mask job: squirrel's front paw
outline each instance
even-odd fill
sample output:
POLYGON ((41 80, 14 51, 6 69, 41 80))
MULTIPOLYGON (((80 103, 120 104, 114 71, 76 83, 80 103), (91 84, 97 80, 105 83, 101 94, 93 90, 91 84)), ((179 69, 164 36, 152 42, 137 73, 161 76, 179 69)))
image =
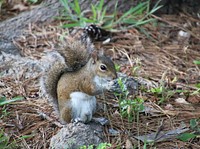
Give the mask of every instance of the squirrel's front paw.
POLYGON ((115 84, 116 81, 114 80, 112 80, 108 82, 106 88, 108 91, 114 90, 112 89, 115 88, 116 84, 115 86, 116 82, 115 84))
POLYGON ((72 120, 73 123, 77 123, 81 122, 82 123, 86 123, 90 122, 92 118, 92 114, 84 114, 80 117, 77 117, 73 119, 72 120))
POLYGON ((72 118, 71 123, 79 123, 79 122, 83 123, 83 120, 82 122, 81 118, 78 117, 73 119, 72 118))

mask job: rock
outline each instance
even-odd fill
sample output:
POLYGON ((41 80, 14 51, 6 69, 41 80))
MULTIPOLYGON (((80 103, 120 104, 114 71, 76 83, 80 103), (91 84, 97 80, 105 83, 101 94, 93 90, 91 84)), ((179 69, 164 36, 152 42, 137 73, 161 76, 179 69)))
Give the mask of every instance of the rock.
POLYGON ((63 148, 69 149, 75 149, 79 148, 84 145, 89 146, 87 145, 92 145, 96 146, 104 141, 102 140, 103 136, 103 132, 102 127, 100 124, 92 124, 95 122, 92 122, 88 124, 78 123, 71 123, 67 124, 64 128, 60 129, 60 130, 56 135, 51 138, 50 147, 52 149, 65 149, 63 148))

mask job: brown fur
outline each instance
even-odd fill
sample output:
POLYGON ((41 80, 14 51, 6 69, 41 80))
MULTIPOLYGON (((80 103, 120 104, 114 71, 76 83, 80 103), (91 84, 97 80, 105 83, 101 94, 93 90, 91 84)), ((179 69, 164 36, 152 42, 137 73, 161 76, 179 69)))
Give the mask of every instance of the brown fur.
MULTIPOLYGON (((65 122, 70 122, 72 118, 72 111, 70 103, 71 102, 70 97, 71 92, 81 92, 86 94, 90 96, 94 96, 103 93, 99 86, 95 84, 94 80, 95 76, 106 78, 112 78, 110 79, 116 78, 116 73, 113 62, 108 58, 102 55, 97 55, 96 53, 92 54, 94 52, 93 45, 91 44, 89 39, 84 41, 87 42, 83 45, 81 41, 77 41, 70 37, 67 40, 57 51, 64 57, 66 64, 60 62, 56 62, 51 68, 46 77, 45 85, 46 93, 50 95, 60 114, 61 119, 65 122), (107 70, 104 72, 100 71, 100 65, 103 64, 107 66, 107 70)), ((83 104, 79 106, 84 106, 83 104)))

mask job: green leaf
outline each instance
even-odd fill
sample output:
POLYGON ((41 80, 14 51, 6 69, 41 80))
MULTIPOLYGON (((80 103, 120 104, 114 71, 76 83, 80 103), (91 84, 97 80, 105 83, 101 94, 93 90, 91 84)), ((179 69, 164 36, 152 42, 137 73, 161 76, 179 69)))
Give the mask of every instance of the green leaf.
POLYGON ((115 64, 115 68, 118 73, 120 70, 120 68, 121 66, 117 64, 115 64))
POLYGON ((101 14, 100 22, 101 20, 102 22, 105 17, 106 12, 107 10, 107 8, 106 6, 101 14))
POLYGON ((195 85, 197 88, 200 88, 200 83, 199 83, 195 85))
POLYGON ((182 134, 176 138, 180 139, 180 140, 185 142, 196 137, 197 135, 190 133, 186 133, 182 134))
POLYGON ((78 0, 74 0, 74 10, 79 16, 81 13, 81 9, 80 8, 79 1, 78 0))
POLYGON ((17 97, 13 98, 9 100, 4 100, 4 97, 3 100, 1 97, 0 100, 0 106, 1 106, 14 102, 19 100, 23 100, 25 98, 23 97, 17 97))
POLYGON ((158 1, 157 2, 149 13, 152 14, 153 13, 162 7, 164 6, 162 5, 158 6, 158 4, 162 1, 160 0, 158 1))
POLYGON ((92 14, 93 12, 93 18, 92 19, 96 21, 97 15, 95 8, 93 4, 91 4, 92 14))
POLYGON ((132 25, 137 23, 137 21, 133 19, 126 19, 122 21, 123 23, 132 25))
POLYGON ((72 13, 71 12, 70 8, 68 4, 68 0, 60 0, 61 4, 62 4, 66 11, 68 11, 68 13, 72 13))
POLYGON ((8 142, 9 138, 5 136, 1 136, 0 139, 0 144, 5 144, 5 146, 8 142))
MULTIPOLYGON (((82 18, 81 21, 84 21, 81 23, 85 22, 83 23, 95 23, 94 20, 93 20, 86 18, 82 18)), ((85 27, 85 26, 84 25, 84 27, 85 27)))
POLYGON ((4 96, 2 97, 0 97, 0 103, 2 103, 2 102, 6 101, 6 97, 4 96))
POLYGON ((147 20, 142 21, 138 21, 135 25, 137 26, 142 25, 155 21, 156 20, 152 18, 147 20))
POLYGON ((149 13, 149 14, 153 14, 155 12, 159 9, 163 7, 164 6, 160 6, 153 8, 149 13))
POLYGON ((194 60, 193 63, 197 65, 200 65, 200 61, 198 60, 194 60))
POLYGON ((65 24, 61 26, 64 28, 69 28, 73 27, 80 26, 80 23, 71 23, 69 24, 65 24))
POLYGON ((139 4, 135 7, 130 8, 127 12, 122 15, 118 20, 116 20, 115 24, 121 22, 121 20, 122 20, 128 16, 131 15, 133 16, 141 11, 141 9, 146 9, 144 8, 147 3, 148 2, 143 2, 145 3, 141 3, 139 4))
POLYGON ((31 138, 35 135, 23 135, 25 136, 21 136, 20 139, 26 139, 31 138))
POLYGON ((98 11, 101 11, 103 7, 104 1, 105 0, 101 0, 97 7, 98 11))
POLYGON ((190 121, 190 125, 191 129, 195 129, 196 128, 198 124, 196 119, 191 119, 190 121))
POLYGON ((100 143, 97 147, 97 149, 105 149, 112 146, 111 145, 110 143, 100 143))

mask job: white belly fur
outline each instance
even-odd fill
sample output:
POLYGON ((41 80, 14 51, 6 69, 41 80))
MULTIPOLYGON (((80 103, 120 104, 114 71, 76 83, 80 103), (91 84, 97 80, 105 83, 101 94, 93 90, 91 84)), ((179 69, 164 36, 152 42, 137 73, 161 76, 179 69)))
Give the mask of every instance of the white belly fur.
POLYGON ((72 112, 72 116, 73 120, 76 120, 84 122, 89 122, 92 118, 93 113, 95 112, 96 106, 96 100, 95 96, 90 96, 84 93, 80 92, 74 92, 70 94, 71 102, 72 112))

